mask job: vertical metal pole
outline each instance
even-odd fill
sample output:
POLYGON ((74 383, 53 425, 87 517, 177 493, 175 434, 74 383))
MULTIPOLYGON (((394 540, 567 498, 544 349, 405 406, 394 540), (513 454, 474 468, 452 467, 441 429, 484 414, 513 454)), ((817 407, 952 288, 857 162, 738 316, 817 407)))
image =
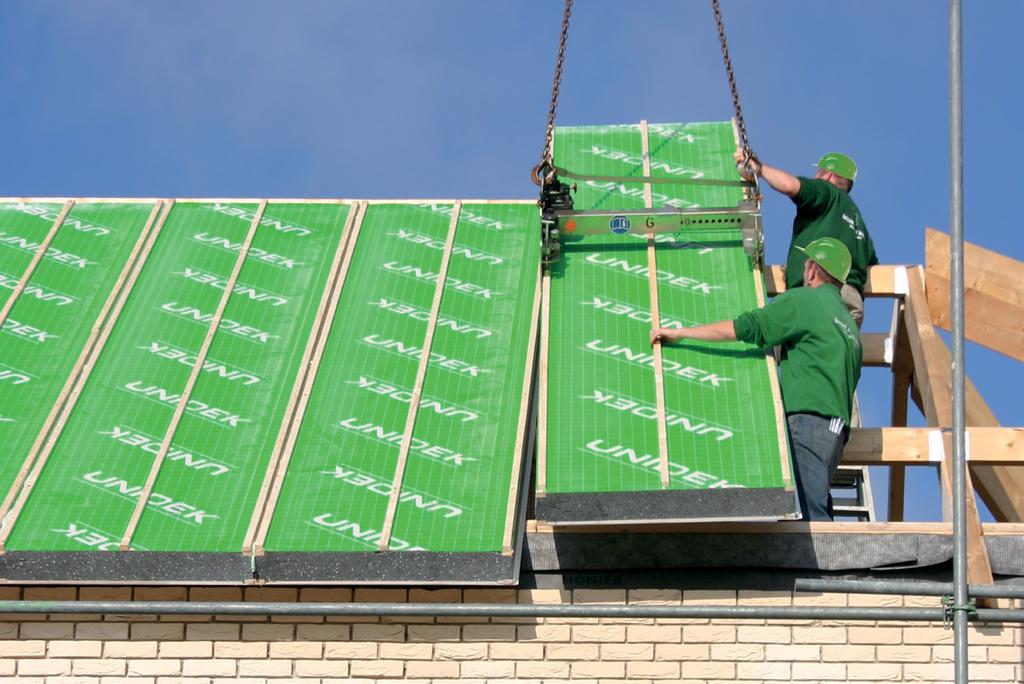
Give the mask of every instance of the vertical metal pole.
POLYGON ((950 0, 949 11, 950 126, 951 212, 951 300, 953 343, 952 364, 953 497, 954 569, 954 655, 955 683, 962 684, 968 683, 967 583, 966 514, 965 414, 964 387, 963 237, 963 192, 962 29, 961 0, 950 0))

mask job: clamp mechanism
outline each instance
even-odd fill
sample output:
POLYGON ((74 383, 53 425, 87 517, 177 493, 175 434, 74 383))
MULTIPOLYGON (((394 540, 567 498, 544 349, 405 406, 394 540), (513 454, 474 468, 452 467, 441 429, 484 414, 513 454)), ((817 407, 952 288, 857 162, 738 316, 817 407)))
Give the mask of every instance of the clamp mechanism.
POLYGON ((539 203, 541 214, 541 259, 543 264, 547 265, 557 262, 560 257, 561 249, 559 215, 573 210, 573 201, 570 191, 575 189, 575 185, 571 186, 559 180, 553 172, 545 175, 535 174, 542 179, 539 203))
POLYGON ((976 598, 969 598, 966 605, 956 605, 954 596, 950 595, 943 595, 942 602, 944 611, 943 618, 943 625, 945 629, 951 629, 954 616, 957 611, 966 611, 968 616, 968 620, 977 620, 978 616, 976 602, 976 598))

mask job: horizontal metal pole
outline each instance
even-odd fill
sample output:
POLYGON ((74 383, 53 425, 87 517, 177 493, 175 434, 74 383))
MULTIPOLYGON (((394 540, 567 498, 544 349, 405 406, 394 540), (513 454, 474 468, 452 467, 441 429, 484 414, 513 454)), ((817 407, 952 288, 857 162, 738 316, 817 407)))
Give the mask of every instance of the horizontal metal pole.
POLYGON ((1003 623, 1015 623, 1024 622, 1021 616, 1024 615, 1024 611, 1019 610, 1001 609, 978 609, 976 618, 969 616, 969 621, 976 622, 1003 623))
MULTIPOLYGON (((940 608, 892 608, 761 606, 679 606, 568 604, 539 605, 529 604, 371 603, 241 602, 129 601, 0 601, 0 613, 67 614, 292 615, 313 615, 415 617, 425 616, 518 618, 527 617, 588 618, 763 619, 943 621, 944 611, 940 608)), ((987 611, 1001 621, 1024 622, 1024 611, 987 611)))
MULTIPOLYGON (((930 596, 952 595, 953 591, 953 583, 922 580, 858 580, 797 578, 794 582, 794 589, 804 592, 873 594, 888 594, 930 596)), ((1014 584, 1005 583, 992 585, 972 585, 968 587, 968 595, 979 598, 1024 598, 1024 584, 1014 584)))

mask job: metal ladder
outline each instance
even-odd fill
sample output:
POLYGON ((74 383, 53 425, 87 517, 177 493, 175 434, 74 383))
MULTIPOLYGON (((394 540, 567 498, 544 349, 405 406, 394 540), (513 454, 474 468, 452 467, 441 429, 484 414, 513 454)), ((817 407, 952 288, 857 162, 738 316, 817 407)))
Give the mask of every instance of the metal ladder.
POLYGON ((867 466, 844 466, 840 465, 832 481, 831 486, 833 498, 833 510, 835 519, 854 519, 861 522, 872 522, 876 521, 868 468, 867 466))

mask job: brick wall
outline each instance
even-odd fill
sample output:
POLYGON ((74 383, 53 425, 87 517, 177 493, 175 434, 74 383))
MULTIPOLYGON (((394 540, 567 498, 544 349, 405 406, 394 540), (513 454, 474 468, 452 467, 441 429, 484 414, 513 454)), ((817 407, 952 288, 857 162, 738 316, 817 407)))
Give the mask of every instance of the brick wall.
MULTIPOLYGON (((400 680, 424 683, 457 679, 482 681, 576 681, 799 682, 952 682, 952 633, 939 624, 812 621, 589 619, 390 618, 82 615, 0 615, 0 680, 29 684, 114 684, 128 678, 144 684, 208 684, 231 681, 272 684, 288 678, 306 681, 400 680)), ((0 599, 56 600, 405 601, 417 602, 626 603, 668 605, 938 606, 936 598, 744 591, 613 590, 379 589, 257 588, 3 587, 0 599)), ((970 626, 971 681, 1008 683, 1023 680, 1024 634, 1020 626, 970 626)), ((1020 607, 1005 601, 999 607, 1020 607)))

